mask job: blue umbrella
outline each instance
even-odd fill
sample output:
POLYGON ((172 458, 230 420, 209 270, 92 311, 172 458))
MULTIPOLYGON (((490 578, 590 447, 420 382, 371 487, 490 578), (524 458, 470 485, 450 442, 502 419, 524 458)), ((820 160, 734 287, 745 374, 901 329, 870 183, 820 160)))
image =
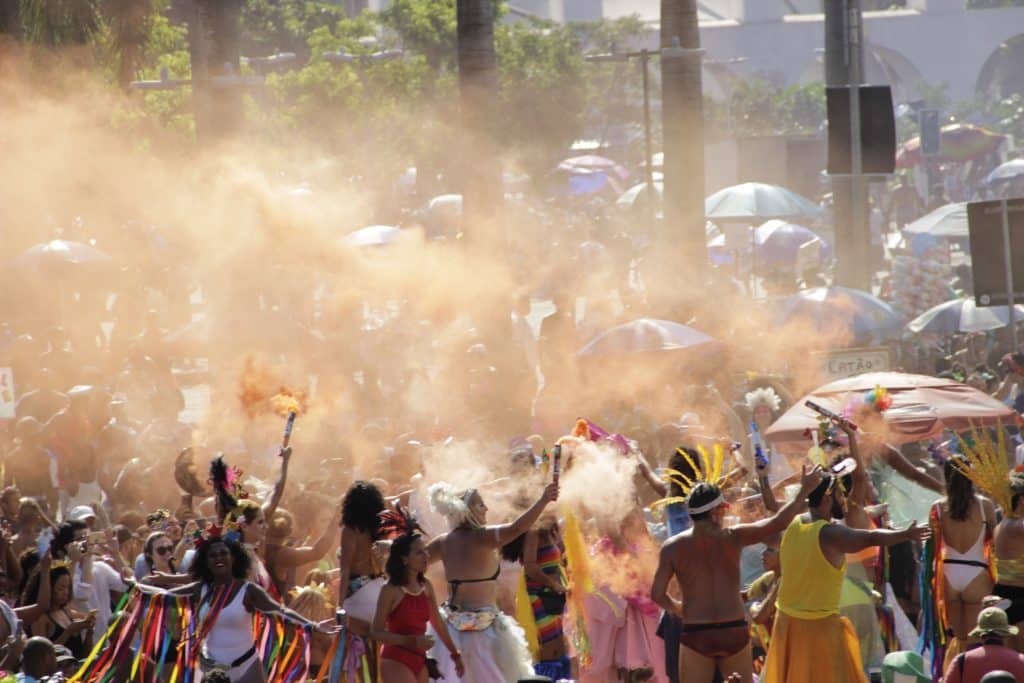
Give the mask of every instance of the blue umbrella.
POLYGON ((615 356, 638 354, 674 352, 702 347, 710 349, 716 347, 721 343, 717 340, 697 330, 682 324, 658 319, 642 318, 612 328, 601 334, 584 346, 577 354, 582 357, 615 356))
POLYGON ((886 303, 866 292, 859 290, 834 286, 808 289, 780 300, 777 312, 777 319, 780 324, 800 321, 819 334, 849 333, 852 337, 851 342, 856 345, 880 341, 895 335, 901 328, 900 319, 892 308, 886 303))
POLYGON ((816 240, 822 241, 822 258, 827 258, 831 253, 831 247, 814 232, 805 227, 777 219, 773 219, 766 222, 755 230, 754 237, 756 257, 759 262, 771 265, 777 264, 790 265, 795 264, 800 247, 809 242, 816 240))

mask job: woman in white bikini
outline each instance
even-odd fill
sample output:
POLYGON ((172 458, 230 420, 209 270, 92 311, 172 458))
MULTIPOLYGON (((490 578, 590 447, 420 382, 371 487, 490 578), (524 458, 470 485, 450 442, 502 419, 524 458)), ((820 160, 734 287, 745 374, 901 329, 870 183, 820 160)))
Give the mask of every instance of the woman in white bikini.
POLYGON ((941 567, 944 583, 944 609, 946 624, 959 644, 951 642, 947 649, 947 659, 962 650, 982 608, 982 598, 992 593, 994 583, 986 546, 992 535, 996 520, 995 508, 991 500, 976 494, 971 480, 961 472, 960 467, 968 467, 968 461, 960 456, 953 456, 945 465, 946 496, 934 503, 932 508, 933 534, 942 543, 941 567))

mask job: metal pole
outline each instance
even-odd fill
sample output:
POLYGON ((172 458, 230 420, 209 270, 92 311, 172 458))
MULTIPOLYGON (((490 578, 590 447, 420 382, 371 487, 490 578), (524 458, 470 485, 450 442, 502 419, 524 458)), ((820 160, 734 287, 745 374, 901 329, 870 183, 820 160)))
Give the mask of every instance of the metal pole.
POLYGON ((859 95, 859 88, 862 82, 862 68, 861 19, 860 0, 847 0, 848 56, 850 95, 851 193, 851 232, 854 236, 855 252, 851 255, 855 261, 852 272, 865 275, 868 277, 855 277, 866 287, 870 287, 872 278, 868 266, 870 259, 870 230, 862 231, 865 222, 864 187, 861 140, 861 117, 859 95))
POLYGON ((1015 316, 1014 281, 1012 268, 1013 264, 1011 248, 1008 208, 1008 203, 1007 199, 1001 199, 1002 226, 1004 249, 1004 265, 1006 272, 1007 299, 1009 322, 1011 333, 1012 352, 1018 351, 1018 339, 1015 316))
POLYGON ((652 234, 656 223, 656 190, 653 179, 653 162, 650 109, 649 84, 648 64, 650 53, 646 48, 640 52, 640 62, 642 71, 644 132, 647 202, 649 218, 649 228, 652 234))

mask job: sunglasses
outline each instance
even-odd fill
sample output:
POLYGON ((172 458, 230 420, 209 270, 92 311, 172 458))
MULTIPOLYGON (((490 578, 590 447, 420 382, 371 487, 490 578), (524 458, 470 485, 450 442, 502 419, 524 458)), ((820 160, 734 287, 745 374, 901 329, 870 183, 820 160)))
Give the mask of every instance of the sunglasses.
POLYGON ((169 554, 173 551, 173 546, 162 546, 160 547, 154 548, 154 552, 162 556, 169 554))

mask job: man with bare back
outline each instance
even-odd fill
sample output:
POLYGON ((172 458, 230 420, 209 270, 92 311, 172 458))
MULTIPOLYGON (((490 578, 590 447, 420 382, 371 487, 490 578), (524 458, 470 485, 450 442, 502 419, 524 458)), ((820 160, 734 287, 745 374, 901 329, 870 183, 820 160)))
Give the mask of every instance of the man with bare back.
POLYGON ((698 483, 690 492, 687 503, 694 524, 692 528, 671 538, 663 544, 651 592, 654 601, 683 620, 678 679, 690 683, 711 683, 717 669, 725 679, 736 673, 740 680, 749 681, 753 676, 749 626, 740 593, 740 554, 743 547, 764 541, 785 530, 800 508, 807 495, 817 487, 823 476, 820 466, 809 471, 802 469, 800 493, 772 517, 754 523, 723 527, 727 505, 719 488, 706 482, 698 483), (668 585, 674 575, 683 595, 682 603, 668 595, 668 585))

